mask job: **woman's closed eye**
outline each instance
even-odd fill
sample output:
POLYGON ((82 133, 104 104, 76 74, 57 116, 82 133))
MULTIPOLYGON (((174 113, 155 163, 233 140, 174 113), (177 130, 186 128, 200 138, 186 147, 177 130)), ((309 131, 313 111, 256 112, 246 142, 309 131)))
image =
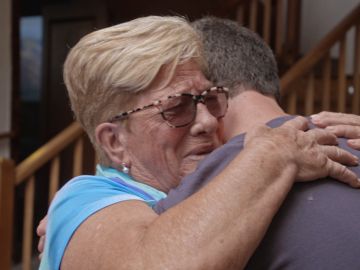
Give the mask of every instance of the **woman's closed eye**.
POLYGON ((188 108, 189 104, 188 104, 184 102, 181 102, 177 104, 177 105, 170 108, 166 109, 162 111, 164 116, 168 119, 171 118, 178 116, 182 114, 186 113, 186 112, 188 108))

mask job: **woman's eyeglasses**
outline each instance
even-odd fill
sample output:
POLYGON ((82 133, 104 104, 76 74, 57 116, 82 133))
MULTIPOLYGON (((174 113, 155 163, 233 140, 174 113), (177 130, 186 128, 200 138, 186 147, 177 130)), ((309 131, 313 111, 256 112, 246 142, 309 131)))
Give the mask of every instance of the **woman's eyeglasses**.
POLYGON ((212 115, 218 119, 224 116, 227 110, 228 104, 228 89, 224 87, 212 87, 199 95, 195 95, 188 93, 174 94, 176 95, 168 96, 166 99, 158 100, 148 105, 125 112, 119 114, 109 120, 108 122, 113 122, 122 120, 126 118, 131 114, 153 107, 158 108, 163 118, 170 127, 175 128, 183 127, 193 122, 196 116, 197 110, 197 105, 199 102, 204 104, 212 115))

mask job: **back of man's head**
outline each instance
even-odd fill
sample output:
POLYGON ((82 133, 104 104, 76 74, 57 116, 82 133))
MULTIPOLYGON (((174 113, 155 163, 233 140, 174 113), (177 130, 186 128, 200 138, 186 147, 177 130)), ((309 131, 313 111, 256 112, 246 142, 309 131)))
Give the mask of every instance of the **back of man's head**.
POLYGON ((268 96, 272 96, 279 100, 279 79, 276 61, 272 51, 269 47, 257 34, 246 28, 242 27, 234 21, 212 17, 206 17, 193 22, 192 26, 199 32, 203 39, 205 54, 209 69, 208 74, 210 80, 219 85, 228 86, 231 90, 230 94, 232 97, 237 95, 244 90, 254 90, 268 96))

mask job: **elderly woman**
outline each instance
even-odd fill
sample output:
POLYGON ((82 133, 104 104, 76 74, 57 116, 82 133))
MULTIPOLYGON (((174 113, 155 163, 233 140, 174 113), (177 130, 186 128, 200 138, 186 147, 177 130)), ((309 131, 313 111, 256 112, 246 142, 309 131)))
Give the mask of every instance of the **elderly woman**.
POLYGON ((94 32, 83 38, 70 52, 65 63, 64 76, 73 111, 89 136, 99 156, 99 163, 96 176, 80 176, 69 181, 57 194, 50 208, 44 256, 41 263, 41 269, 236 269, 245 264, 295 180, 309 181, 330 174, 339 176, 340 180, 354 184, 358 180, 327 157, 318 141, 333 143, 334 137, 325 132, 303 132, 307 122, 299 117, 280 128, 272 129, 261 127, 248 136, 244 151, 235 158, 212 182, 197 193, 160 216, 150 208, 171 189, 177 186, 181 178, 195 169, 198 161, 221 144, 221 118, 225 115, 227 107, 227 88, 212 85, 202 74, 206 69, 199 37, 185 20, 175 17, 145 17, 94 32))

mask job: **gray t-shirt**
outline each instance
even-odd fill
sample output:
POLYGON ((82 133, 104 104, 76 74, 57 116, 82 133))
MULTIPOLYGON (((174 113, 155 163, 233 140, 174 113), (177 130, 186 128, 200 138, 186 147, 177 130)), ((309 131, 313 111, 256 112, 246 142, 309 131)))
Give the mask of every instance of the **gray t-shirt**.
MULTIPOLYGON (((296 183, 288 195, 283 205, 273 220, 263 240, 248 263, 246 269, 277 269, 316 270, 324 269, 329 270, 360 270, 360 191, 332 179, 325 179, 307 183, 296 183)), ((196 171, 184 178, 179 186, 175 189, 171 190, 166 198, 160 201, 154 206, 154 210, 160 214, 193 194, 212 179, 227 166, 232 159, 243 149, 245 135, 241 133, 216 150, 200 163, 196 171)), ((285 116, 272 120, 267 124, 271 127, 277 127, 293 117, 285 116)), ((339 146, 351 152, 360 158, 360 152, 347 147, 345 139, 339 139, 339 146)), ((360 177, 360 166, 350 168, 360 177)))

